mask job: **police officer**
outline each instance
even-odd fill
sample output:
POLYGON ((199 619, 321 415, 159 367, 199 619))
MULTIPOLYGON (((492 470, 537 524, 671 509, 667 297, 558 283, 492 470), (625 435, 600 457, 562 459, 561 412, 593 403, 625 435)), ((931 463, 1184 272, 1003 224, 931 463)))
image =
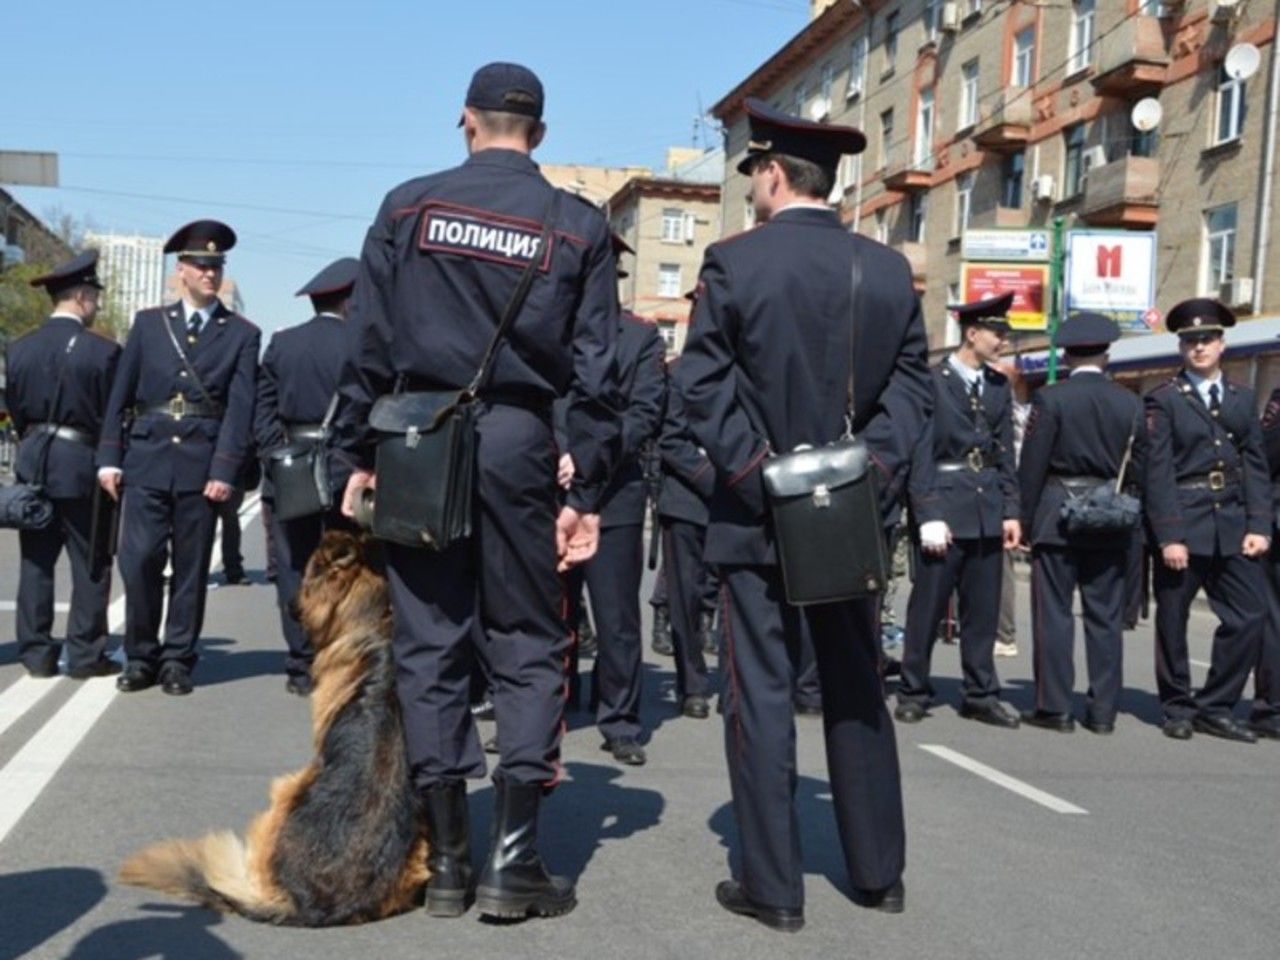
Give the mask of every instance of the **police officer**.
POLYGON ((762 226, 707 248, 692 327, 677 375, 691 431, 716 469, 705 558, 719 567, 726 615, 723 624, 729 681, 725 710, 725 742, 741 855, 736 877, 716 887, 721 906, 780 930, 797 930, 803 923, 803 871, 794 801, 796 770, 793 694, 802 618, 811 630, 820 676, 828 766, 837 825, 857 902, 892 912, 903 909, 904 828, 896 742, 879 675, 876 599, 797 607, 786 604, 762 480, 762 466, 769 452, 834 441, 843 434, 849 380, 854 380, 855 430, 866 439, 884 479, 883 504, 896 501, 914 438, 923 429, 930 402, 925 332, 909 266, 901 256, 845 228, 826 202, 841 154, 860 152, 866 139, 854 128, 811 123, 749 98, 750 143, 739 170, 750 175, 753 202, 762 226), (852 356, 854 258, 860 266, 858 351, 852 356))
MULTIPOLYGON (((1250 728, 1261 737, 1280 739, 1280 545, 1276 541, 1274 525, 1268 566, 1268 573, 1271 589, 1268 595, 1268 615, 1264 630, 1264 637, 1255 676, 1255 702, 1249 721, 1250 728)), ((1280 522, 1280 387, 1270 396, 1262 418, 1262 429, 1272 484, 1274 511, 1273 522, 1280 522)))
POLYGON ((1181 302, 1168 312, 1166 328, 1177 334, 1184 367, 1175 377, 1151 391, 1145 399, 1148 452, 1144 499, 1153 552, 1153 590, 1156 600, 1156 656, 1158 689, 1164 716, 1163 732, 1174 739, 1189 739, 1195 731, 1239 742, 1256 742, 1256 734, 1231 715, 1259 655, 1265 611, 1259 600, 1268 588, 1263 564, 1272 525, 1270 481, 1253 391, 1226 379, 1221 368, 1225 330, 1235 324, 1235 314, 1216 300, 1199 298, 1181 302), (1200 690, 1193 693, 1188 659, 1187 624, 1191 600, 1202 587, 1221 623, 1214 636, 1209 675, 1200 690))
MULTIPOLYGON (((346 356, 347 334, 346 317, 360 261, 345 257, 330 263, 296 293, 310 298, 316 316, 302 324, 273 334, 260 365, 254 421, 255 440, 264 454, 293 441, 325 443, 341 369, 346 356)), ((277 555, 277 593, 283 632, 288 647, 286 691, 305 697, 313 688, 310 670, 315 653, 298 619, 295 604, 305 567, 326 529, 351 529, 352 523, 341 514, 341 498, 350 470, 338 457, 330 457, 328 475, 333 498, 329 512, 285 520, 272 517, 277 555)), ((264 500, 274 502, 272 490, 264 487, 264 500)))
POLYGON ((994 656, 1003 572, 1003 551, 1017 549, 1021 536, 1013 435, 1012 396, 1008 378, 991 366, 1001 353, 1010 331, 1006 317, 1014 297, 1009 293, 951 308, 962 326, 962 345, 933 369, 934 408, 932 421, 920 434, 913 454, 909 491, 917 538, 916 576, 909 599, 896 719, 916 723, 926 716, 935 692, 930 680, 931 651, 950 596, 958 590, 963 697, 959 715, 1002 728, 1017 728, 1019 715, 1000 701, 994 656))
POLYGON ((116 683, 123 693, 144 690, 159 680, 165 694, 190 694, 203 616, 216 514, 214 505, 231 497, 250 445, 259 341, 259 329, 218 301, 226 252, 235 245, 235 233, 221 221, 199 220, 180 228, 167 240, 163 252, 177 254, 176 272, 182 296, 178 303, 138 311, 126 343, 104 421, 98 456, 100 485, 123 504, 119 565, 126 590, 126 668, 116 683), (163 645, 159 637, 166 565, 172 541, 172 574, 163 645))
POLYGON ((65 546, 72 571, 72 592, 66 637, 68 674, 77 680, 120 672, 117 664, 103 655, 107 637, 106 609, 110 590, 110 575, 94 569, 90 551, 95 483, 93 457, 121 347, 91 329, 98 310, 101 285, 96 273, 98 251, 88 251, 30 283, 46 289, 54 303, 53 312, 41 326, 11 343, 7 351, 5 401, 20 441, 14 471, 22 482, 42 482, 54 509, 53 521, 44 529, 19 531, 21 560, 16 621, 19 655, 30 676, 56 677, 60 650, 51 635, 54 617, 54 569, 65 546))
POLYGON ((531 70, 501 62, 482 68, 473 76, 460 122, 470 156, 462 166, 408 182, 390 192, 367 235, 355 292, 353 347, 341 381, 338 444, 356 463, 343 509, 350 513, 355 491, 375 481, 367 420, 372 401, 400 386, 409 391, 461 389, 475 376, 504 308, 532 257, 538 257, 527 299, 479 395, 473 537, 438 553, 388 544, 387 556, 400 696, 413 783, 422 793, 431 846, 426 904, 433 915, 459 916, 472 896, 464 778, 483 776, 485 763, 468 705, 472 636, 488 645, 500 757, 495 774, 494 845, 474 891, 480 913, 497 918, 563 914, 576 904, 570 882, 547 875, 537 849, 537 818, 542 795, 558 781, 567 646, 558 570, 590 559, 600 534, 596 507, 610 471, 617 440, 615 344, 619 325, 614 257, 607 222, 596 207, 551 187, 528 154, 543 140, 543 87, 531 70), (550 404, 561 394, 572 397, 567 414, 568 452, 576 465, 563 508, 558 508, 557 463, 550 404), (545 250, 538 242, 546 220, 555 230, 545 250))
POLYGON ((1119 529, 1112 534, 1086 536, 1068 533, 1060 512, 1069 497, 1083 497, 1100 485, 1114 487, 1123 473, 1123 487, 1139 488, 1145 443, 1140 398, 1105 376, 1109 345, 1119 337, 1119 328, 1108 316, 1082 312, 1062 324, 1056 342, 1063 348, 1070 378, 1041 389, 1034 398, 1025 433, 1019 475, 1024 535, 1032 546, 1032 606, 1036 708, 1021 716, 1029 724, 1065 733, 1074 731, 1071 701, 1074 678, 1074 594, 1079 588, 1083 612, 1089 684, 1084 727, 1099 735, 1113 732, 1122 680, 1122 635, 1129 534, 1119 529))

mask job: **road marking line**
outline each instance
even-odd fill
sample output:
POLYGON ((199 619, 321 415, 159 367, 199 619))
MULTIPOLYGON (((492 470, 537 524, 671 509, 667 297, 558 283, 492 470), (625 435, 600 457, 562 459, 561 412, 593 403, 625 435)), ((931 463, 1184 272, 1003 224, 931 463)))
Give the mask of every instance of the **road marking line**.
MULTIPOLYGON (((17 601, 0 601, 0 612, 16 612, 17 608, 17 601)), ((54 606, 55 613, 65 613, 70 611, 70 604, 67 602, 57 602, 54 606)))
POLYGON ((1189 664, 1206 669, 1211 669, 1211 663, 1195 659, 1189 659, 1189 664))
MULTIPOLYGON (((118 695, 113 676, 80 681, 81 687, 0 770, 0 842, 2 842, 51 781, 61 767, 118 695)), ((121 595, 113 601, 108 612, 109 628, 113 633, 123 625, 125 597, 121 595)), ((241 521, 252 522, 260 510, 260 499, 256 496, 239 510, 241 521)))
POLYGON ((0 694, 0 734, 2 734, 49 693, 57 683, 55 679, 39 679, 24 675, 0 694))
POLYGON ((921 749, 1025 798, 1061 814, 1087 815, 1088 811, 1083 808, 1055 796, 942 745, 920 744, 921 749))

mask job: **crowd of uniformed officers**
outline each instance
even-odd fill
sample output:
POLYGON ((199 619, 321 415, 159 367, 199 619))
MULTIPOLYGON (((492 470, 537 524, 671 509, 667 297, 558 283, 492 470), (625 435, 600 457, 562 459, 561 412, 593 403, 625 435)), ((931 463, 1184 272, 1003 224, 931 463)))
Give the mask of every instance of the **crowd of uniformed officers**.
POLYGON ((17 624, 20 658, 31 676, 56 676, 62 650, 53 636, 53 567, 65 546, 74 584, 66 635, 66 673, 80 679, 120 672, 106 654, 110 508, 119 505, 118 559, 126 600, 122 691, 192 692, 216 520, 241 499, 257 459, 288 443, 312 442, 328 449, 332 508, 300 519, 269 518, 290 693, 309 694, 311 651, 293 608, 305 563, 327 528, 354 528, 357 498, 378 483, 369 408, 387 393, 459 389, 471 382, 506 302, 527 269, 534 280, 479 392, 473 533, 442 551, 387 545, 398 684, 412 775, 431 837, 427 910, 448 917, 476 902, 486 916, 560 915, 575 905, 573 883, 547 873, 536 848, 539 800, 557 783, 567 674, 587 590, 596 633, 591 703, 605 747, 622 764, 644 764, 640 593, 645 515, 644 456, 661 463, 656 516, 679 711, 705 719, 716 687, 707 666, 708 597, 718 582, 720 699, 740 854, 715 896, 723 907, 784 931, 803 925, 793 713, 821 709, 836 818, 856 903, 893 913, 903 909, 904 828, 897 751, 882 678, 900 668, 895 719, 920 723, 939 700, 929 661, 950 604, 958 606, 961 716, 998 727, 1074 730, 1074 596, 1081 597, 1088 682, 1083 726, 1110 734, 1122 703, 1122 638, 1145 553, 1155 600, 1157 678, 1165 735, 1183 740, 1198 732, 1241 742, 1280 737, 1280 550, 1271 550, 1280 467, 1280 390, 1259 419, 1253 391, 1224 377, 1221 360, 1234 315, 1215 300, 1187 300, 1168 311, 1167 328, 1179 336, 1183 368, 1141 400, 1105 373, 1116 323, 1095 313, 1069 317, 1056 335, 1068 376, 1034 394, 1018 454, 1011 382, 995 365, 1008 341, 1011 294, 955 306, 962 343, 931 369, 919 299, 902 257, 843 226, 825 200, 838 159, 865 146, 859 131, 801 120, 749 99, 751 138, 742 167, 761 226, 707 249, 682 359, 668 363, 655 326, 618 308, 618 244, 599 209, 548 184, 529 155, 544 137, 542 84, 525 67, 492 63, 474 75, 459 122, 469 157, 458 167, 402 184, 386 196, 359 257, 335 261, 303 287, 315 317, 274 335, 260 359, 260 331, 217 299, 234 231, 213 219, 182 226, 163 248, 177 257, 178 301, 138 313, 123 348, 93 330, 101 288, 92 251, 36 280, 54 301, 49 320, 8 348, 6 402, 21 437, 16 475, 42 481, 56 511, 49 527, 22 532, 17 624), (883 651, 874 597, 797 608, 785 601, 761 470, 772 454, 836 440, 851 408, 873 457, 886 532, 906 510, 914 570, 900 666, 883 651), (1035 708, 1019 714, 1003 702, 993 654, 1008 552, 1030 553, 1035 708), (497 718, 496 808, 491 853, 473 877, 464 781, 487 770, 474 722, 479 700, 497 718), (1075 533, 1067 516, 1102 491, 1139 497, 1142 521, 1101 536, 1075 533), (1192 682, 1187 616, 1201 589, 1218 620, 1207 678, 1192 682), (1251 673, 1256 697, 1247 715, 1236 711, 1251 673), (847 347, 852 326, 871 316, 855 353, 847 347))

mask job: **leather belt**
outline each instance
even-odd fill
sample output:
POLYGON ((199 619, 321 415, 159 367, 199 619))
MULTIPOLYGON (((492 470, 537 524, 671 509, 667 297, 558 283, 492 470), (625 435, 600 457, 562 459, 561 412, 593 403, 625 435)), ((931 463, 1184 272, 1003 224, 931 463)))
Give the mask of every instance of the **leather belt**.
POLYGON ((285 432, 290 441, 318 441, 323 439, 325 432, 323 426, 319 423, 285 423, 285 432))
POLYGON ((96 447, 96 437, 88 432, 69 426, 44 422, 30 425, 25 432, 24 437, 30 437, 38 435, 51 435, 59 439, 82 444, 91 447, 96 447))
POLYGON ((963 459, 947 460, 939 460, 935 465, 936 472, 949 473, 967 471, 978 473, 995 466, 995 462, 988 459, 982 450, 976 448, 971 450, 963 459))
POLYGON ((215 402, 211 403, 190 400, 179 394, 164 402, 147 405, 139 405, 135 410, 136 415, 161 415, 177 420, 192 418, 221 419, 224 412, 222 405, 215 402))
POLYGON ((1230 469, 1211 470, 1205 473, 1189 475, 1178 480, 1177 485, 1180 489, 1221 491, 1240 482, 1241 476, 1238 470, 1230 469))

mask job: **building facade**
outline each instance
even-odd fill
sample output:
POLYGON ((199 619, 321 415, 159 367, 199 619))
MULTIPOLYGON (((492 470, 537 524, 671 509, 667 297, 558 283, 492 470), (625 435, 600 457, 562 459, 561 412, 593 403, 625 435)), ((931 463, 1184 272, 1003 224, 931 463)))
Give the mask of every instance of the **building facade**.
POLYGON ((53 267, 71 258, 75 254, 67 242, 5 190, 0 187, 0 269, 18 263, 29 263, 53 267))
POLYGON ((733 232, 750 225, 746 180, 733 170, 747 147, 744 99, 752 95, 804 116, 857 126, 868 135, 867 151, 842 163, 833 197, 849 227, 898 248, 910 261, 924 304, 932 347, 943 347, 959 336, 944 307, 960 297, 961 235, 976 227, 1044 227, 1060 216, 1071 227, 1101 227, 1156 232, 1156 307, 1161 314, 1180 299, 1200 295, 1222 297, 1244 317, 1280 311, 1280 281, 1264 282, 1280 265, 1274 207, 1269 198, 1277 105, 1269 95, 1275 63, 1275 4, 1208 0, 864 0, 859 4, 814 0, 811 23, 712 108, 725 127, 727 150, 723 196, 724 231, 733 232), (1148 97, 1158 100, 1163 115, 1152 130, 1134 127, 1133 106, 1148 97))
POLYGON ((106 287, 106 299, 114 315, 129 323, 139 310, 160 305, 164 294, 164 238, 139 235, 127 235, 89 232, 85 237, 85 245, 100 250, 99 272, 106 287))

